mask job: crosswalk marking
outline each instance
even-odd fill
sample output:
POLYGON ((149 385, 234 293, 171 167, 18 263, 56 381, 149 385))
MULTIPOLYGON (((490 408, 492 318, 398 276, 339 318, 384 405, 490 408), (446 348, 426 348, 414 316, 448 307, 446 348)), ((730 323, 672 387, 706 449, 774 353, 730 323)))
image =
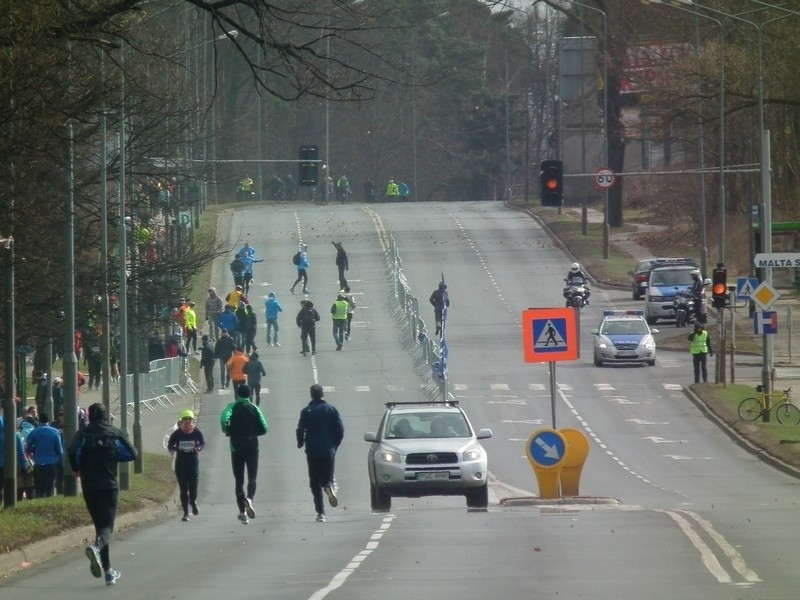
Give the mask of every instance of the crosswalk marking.
MULTIPOLYGON (((620 393, 611 383, 595 383, 592 384, 601 397, 607 400, 620 403, 635 403, 628 401, 629 396, 620 393)), ((515 403, 524 403, 519 394, 502 394, 497 392, 512 391, 512 386, 508 384, 493 383, 488 385, 489 391, 493 393, 489 397, 499 402, 508 401, 515 403)), ((549 391, 549 385, 538 383, 526 383, 527 391, 541 393, 549 391)), ((683 390, 684 384, 661 382, 662 387, 667 391, 678 391, 683 390)), ((450 387, 453 392, 465 392, 470 390, 470 386, 466 384, 451 384, 450 387)), ((351 388, 357 392, 371 392, 375 390, 375 386, 365 385, 356 385, 351 388)), ((387 384, 380 388, 392 392, 401 392, 406 389, 402 386, 387 384)), ((559 383, 557 388, 562 391, 571 391, 575 389, 571 384, 559 383)), ((338 389, 334 386, 323 386, 323 392, 328 393, 336 393, 338 389)), ((473 395, 464 397, 481 397, 480 390, 476 390, 476 386, 472 386, 473 395)), ((270 388, 265 386, 261 388, 261 394, 270 394, 270 388)), ((635 385, 631 388, 643 389, 642 386, 635 385)), ((630 393, 632 389, 626 386, 625 391, 630 393)), ((224 393, 228 389, 219 389, 219 393, 224 393)), ((527 397, 537 397, 541 394, 535 394, 527 397)))

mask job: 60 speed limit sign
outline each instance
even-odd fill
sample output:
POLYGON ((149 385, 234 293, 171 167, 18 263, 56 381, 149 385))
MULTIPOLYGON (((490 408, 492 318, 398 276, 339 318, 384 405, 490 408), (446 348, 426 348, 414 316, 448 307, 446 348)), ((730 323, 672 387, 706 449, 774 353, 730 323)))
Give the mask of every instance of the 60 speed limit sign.
POLYGON ((615 172, 609 168, 605 167, 600 169, 594 174, 593 183, 595 188, 601 191, 607 190, 611 188, 616 184, 617 180, 615 172))

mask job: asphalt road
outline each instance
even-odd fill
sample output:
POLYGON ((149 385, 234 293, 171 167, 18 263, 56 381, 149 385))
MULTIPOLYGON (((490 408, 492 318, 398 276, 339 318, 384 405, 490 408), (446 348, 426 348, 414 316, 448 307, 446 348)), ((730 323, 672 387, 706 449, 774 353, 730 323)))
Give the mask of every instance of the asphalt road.
MULTIPOLYGON (((531 218, 495 203, 451 203, 439 205, 270 206, 239 212, 219 222, 236 249, 247 239, 266 261, 256 267, 257 297, 275 290, 284 306, 280 348, 258 348, 268 372, 262 404, 271 426, 263 443, 255 519, 247 526, 237 523, 226 439, 218 432, 218 413, 231 398, 229 390, 200 397, 200 424, 208 443, 201 465, 200 516, 185 524, 176 518, 115 536, 112 561, 124 576, 107 594, 119 598, 280 598, 289 600, 503 598, 770 599, 795 598, 800 579, 793 556, 798 542, 793 522, 800 496, 796 480, 764 464, 739 448, 689 401, 682 390, 691 380, 688 353, 662 353, 655 367, 624 366, 599 369, 592 365, 590 334, 604 307, 634 307, 629 292, 595 290, 581 321, 581 360, 556 365, 557 389, 550 393, 548 365, 523 363, 520 318, 524 308, 561 306, 562 280, 570 262, 531 218), (422 399, 420 384, 394 318, 381 233, 395 235, 411 290, 424 302, 444 273, 451 299, 448 326, 450 388, 477 427, 492 427, 495 436, 486 442, 493 479, 488 513, 467 513, 463 498, 394 499, 391 514, 370 512, 364 432, 376 428, 386 401, 422 399), (325 386, 327 399, 341 410, 347 432, 336 461, 340 507, 328 510, 328 523, 315 523, 302 452, 293 443, 297 417, 315 381, 325 386), (525 455, 525 439, 540 426, 551 426, 554 406, 557 426, 583 429, 591 443, 581 483, 581 501, 508 507, 498 502, 508 496, 534 497, 538 488, 525 455), (291 258, 299 241, 309 244, 311 298, 322 315, 317 356, 302 358, 293 321, 300 298, 287 292, 295 276, 291 258), (358 302, 352 340, 335 353, 327 314, 338 288, 332 241, 342 241, 350 258, 348 277, 358 302)), ((2 582, 3 600, 57 593, 60 599, 82 598, 102 585, 91 577, 82 550, 75 550, 2 582)), ((220 260, 213 277, 219 291, 231 287, 226 265, 220 260)))

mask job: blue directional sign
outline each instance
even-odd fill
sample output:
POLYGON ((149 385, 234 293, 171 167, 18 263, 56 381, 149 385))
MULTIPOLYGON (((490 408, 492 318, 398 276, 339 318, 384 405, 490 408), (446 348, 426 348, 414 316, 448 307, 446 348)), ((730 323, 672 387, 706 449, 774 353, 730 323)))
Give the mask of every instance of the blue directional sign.
POLYGON ((753 278, 741 277, 737 279, 736 294, 737 298, 749 300, 755 289, 759 286, 759 282, 758 278, 753 278))
POLYGON ((528 458, 535 467, 544 468, 557 468, 563 461, 566 454, 567 443, 565 438, 559 431, 552 429, 541 429, 530 436, 526 449, 528 458))

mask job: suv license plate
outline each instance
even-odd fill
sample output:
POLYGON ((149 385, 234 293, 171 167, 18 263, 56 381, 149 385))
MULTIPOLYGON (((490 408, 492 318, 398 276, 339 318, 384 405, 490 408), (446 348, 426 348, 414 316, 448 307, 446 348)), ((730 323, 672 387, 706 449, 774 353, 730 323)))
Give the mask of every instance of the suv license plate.
POLYGON ((422 481, 427 481, 450 480, 449 472, 444 472, 423 472, 417 473, 417 480, 422 481))

